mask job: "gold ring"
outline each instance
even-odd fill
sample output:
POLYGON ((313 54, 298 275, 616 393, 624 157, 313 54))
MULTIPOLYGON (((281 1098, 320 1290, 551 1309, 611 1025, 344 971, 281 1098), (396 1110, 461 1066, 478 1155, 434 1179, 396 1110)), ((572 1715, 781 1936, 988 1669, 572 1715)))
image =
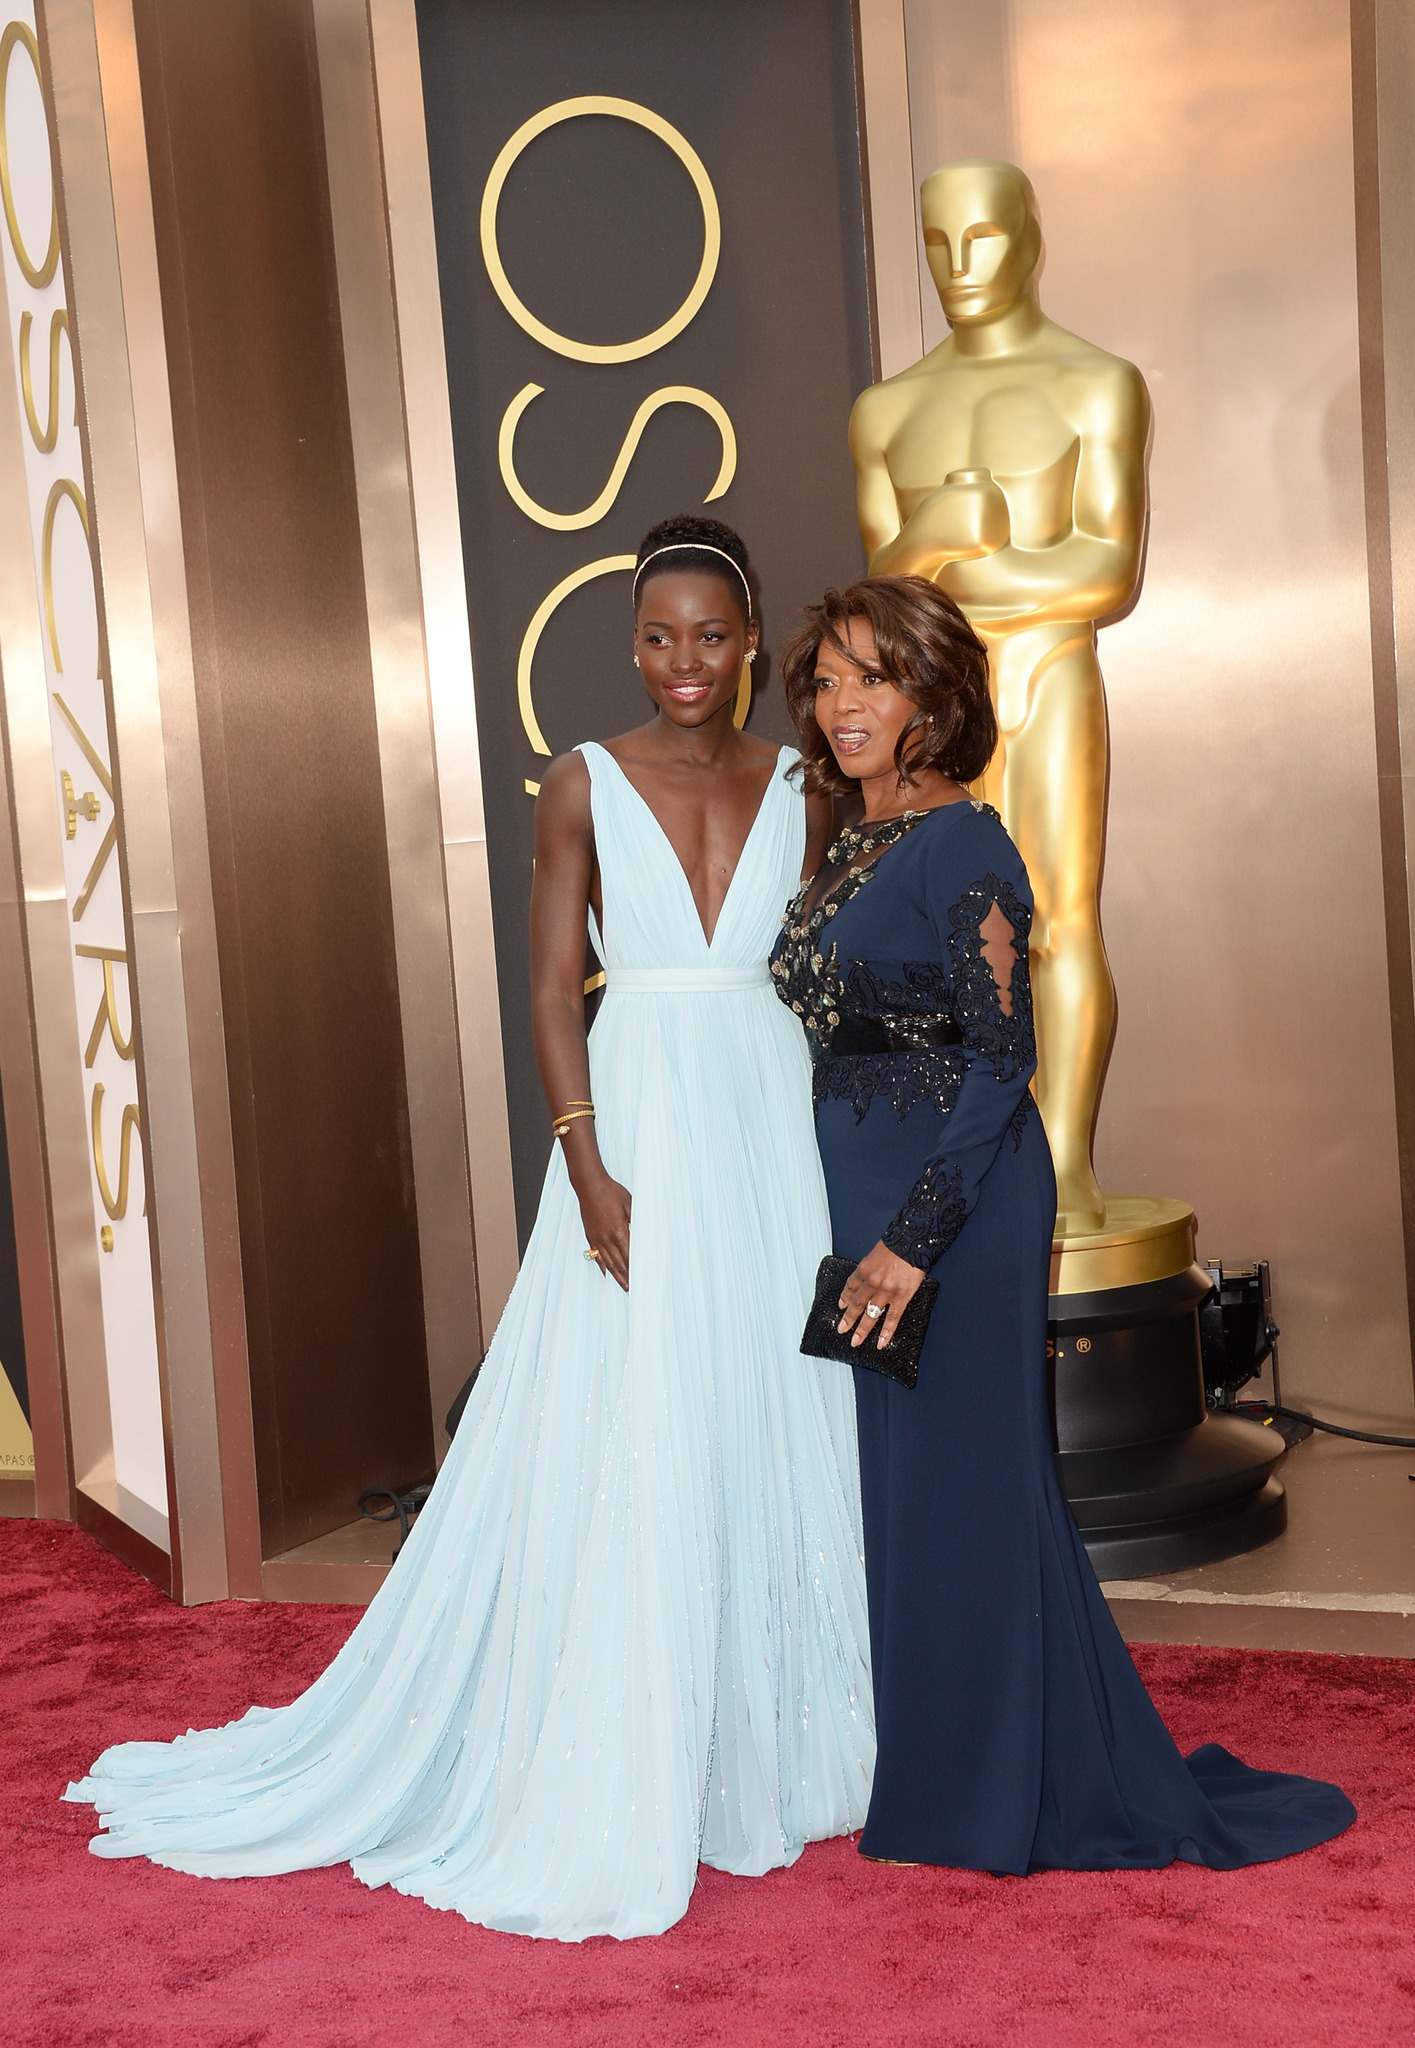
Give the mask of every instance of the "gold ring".
POLYGON ((587 1247, 584 1252, 583 1256, 588 1261, 598 1263, 602 1257, 601 1251, 592 1247, 587 1247))

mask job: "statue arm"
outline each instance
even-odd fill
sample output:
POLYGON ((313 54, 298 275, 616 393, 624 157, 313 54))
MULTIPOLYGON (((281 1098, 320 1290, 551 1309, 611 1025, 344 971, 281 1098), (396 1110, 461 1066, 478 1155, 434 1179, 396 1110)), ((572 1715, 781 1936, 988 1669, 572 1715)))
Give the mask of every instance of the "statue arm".
POLYGON ((1066 536, 1049 547, 1027 548, 1011 544, 976 559, 952 561, 939 571, 936 581, 955 601, 994 626, 1094 620, 1119 610, 1133 594, 1140 567, 1146 508, 1145 460, 1150 407, 1142 379, 1132 366, 1124 365, 1120 376, 1105 380, 1080 412, 1081 448, 1073 491, 1073 524, 1066 536))
POLYGON ((857 481, 857 518, 867 561, 872 567, 877 554, 899 535, 901 523, 896 495, 886 460, 884 435, 880 432, 877 403, 872 405, 878 387, 873 387, 856 400, 849 422, 849 443, 857 481))

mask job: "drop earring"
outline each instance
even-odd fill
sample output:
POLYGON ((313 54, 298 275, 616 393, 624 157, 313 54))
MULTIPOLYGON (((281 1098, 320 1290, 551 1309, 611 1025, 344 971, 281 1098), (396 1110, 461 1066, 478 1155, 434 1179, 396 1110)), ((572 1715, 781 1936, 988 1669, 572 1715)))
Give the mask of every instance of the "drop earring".
POLYGON ((633 657, 633 663, 636 668, 640 667, 639 658, 636 653, 633 657))

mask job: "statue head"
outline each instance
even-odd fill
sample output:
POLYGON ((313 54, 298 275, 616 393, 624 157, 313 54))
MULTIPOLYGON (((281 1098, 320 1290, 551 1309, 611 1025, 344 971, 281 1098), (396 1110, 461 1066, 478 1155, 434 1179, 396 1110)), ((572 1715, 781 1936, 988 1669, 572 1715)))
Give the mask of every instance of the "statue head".
POLYGON ((1041 251, 1041 234, 1035 195, 1027 176, 1013 164, 993 159, 968 159, 947 164, 930 174, 921 188, 921 211, 927 259, 946 316, 952 326, 980 324, 998 318, 1024 298, 1034 295, 1035 274, 1041 251))

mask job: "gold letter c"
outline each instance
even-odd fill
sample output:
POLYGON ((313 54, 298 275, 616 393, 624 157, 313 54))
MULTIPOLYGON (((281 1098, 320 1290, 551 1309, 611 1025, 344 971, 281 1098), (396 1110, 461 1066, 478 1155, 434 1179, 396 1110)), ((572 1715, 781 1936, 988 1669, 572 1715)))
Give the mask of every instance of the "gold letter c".
POLYGON ((551 616, 565 598, 590 581, 607 574, 634 570, 636 558, 633 554, 623 554, 600 559, 583 566, 557 584, 540 604, 529 623, 522 641, 517 668, 518 701, 524 727, 532 747, 538 753, 548 756, 552 753, 540 729, 532 701, 532 665, 538 641, 551 616))

